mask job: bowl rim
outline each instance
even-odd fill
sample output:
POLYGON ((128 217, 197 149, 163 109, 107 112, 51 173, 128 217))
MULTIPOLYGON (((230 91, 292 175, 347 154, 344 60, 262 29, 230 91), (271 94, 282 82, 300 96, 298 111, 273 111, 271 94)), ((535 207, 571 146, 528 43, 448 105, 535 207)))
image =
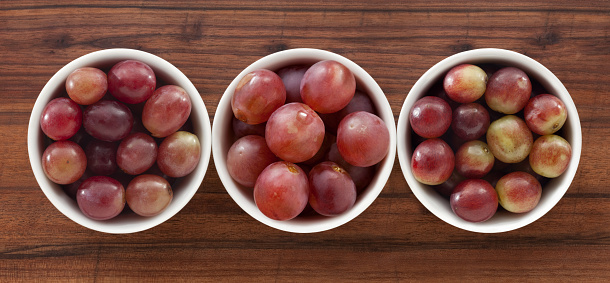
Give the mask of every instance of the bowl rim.
POLYGON ((219 102, 212 126, 212 148, 216 170, 227 192, 243 211, 255 219, 268 226, 285 232, 302 233, 316 233, 336 228, 354 219, 368 208, 383 190, 391 173, 396 153, 396 126, 394 116, 387 98, 378 84, 364 69, 352 61, 338 54, 325 50, 310 48, 295 48, 269 54, 255 61, 240 72, 232 81, 223 94, 219 102), (226 169, 220 169, 226 167, 226 151, 231 145, 222 144, 223 130, 231 129, 225 126, 232 117, 230 102, 233 91, 241 78, 248 73, 257 69, 267 69, 274 70, 291 65, 306 63, 313 63, 323 60, 334 60, 348 67, 354 74, 359 85, 366 88, 378 111, 377 116, 383 119, 390 133, 390 145, 388 154, 379 164, 377 175, 351 209, 341 215, 330 217, 317 217, 311 221, 301 221, 297 218, 285 221, 272 220, 261 213, 253 202, 252 196, 249 200, 240 192, 245 189, 233 180, 226 169), (229 109, 222 115, 218 115, 219 109, 229 109))
MULTIPOLYGON (((553 208, 565 194, 574 178, 579 164, 582 146, 582 136, 580 120, 576 107, 568 91, 558 78, 548 69, 537 61, 523 54, 510 50, 495 48, 480 48, 457 53, 446 58, 437 63, 429 69, 418 79, 409 92, 402 106, 397 125, 397 149, 400 166, 409 187, 418 200, 433 214, 448 224, 467 231, 482 233, 497 233, 511 231, 528 225, 540 218, 553 208), (560 188, 550 192, 550 199, 546 200, 544 206, 540 206, 527 213, 520 215, 519 219, 497 224, 489 221, 478 223, 467 222, 454 215, 445 214, 439 208, 438 201, 441 196, 434 192, 437 196, 432 199, 430 193, 423 190, 424 185, 415 180, 410 169, 411 153, 409 149, 411 132, 408 117, 410 111, 409 107, 418 99, 425 96, 425 91, 451 68, 463 63, 486 63, 493 62, 518 67, 525 71, 530 77, 534 76, 550 93, 549 88, 555 90, 553 94, 561 98, 568 111, 568 119, 566 123, 571 130, 571 136, 570 141, 572 149, 572 158, 566 171, 559 177, 555 183, 560 183, 560 188)), ((447 206, 449 206, 449 201, 444 199, 447 206)), ((543 188, 543 198, 545 192, 543 188)))
POLYGON ((38 95, 35 102, 29 119, 27 141, 29 160, 37 183, 49 201, 64 215, 73 221, 89 229, 110 234, 123 234, 140 232, 154 227, 168 220, 180 211, 192 198, 200 187, 208 167, 211 154, 211 124, 206 107, 197 89, 182 71, 164 59, 156 55, 140 50, 124 48, 112 48, 94 51, 83 55, 73 60, 58 70, 48 81, 38 95), (142 61, 150 66, 154 70, 158 80, 160 75, 172 80, 176 84, 185 89, 191 99, 192 107, 191 117, 197 117, 193 120, 193 132, 198 133, 201 149, 200 161, 195 170, 185 177, 187 184, 198 184, 196 188, 185 189, 179 192, 177 197, 175 192, 171 203, 161 214, 150 217, 131 216, 124 218, 119 217, 108 220, 101 221, 90 219, 83 215, 76 204, 77 213, 75 213, 74 206, 76 202, 64 193, 60 186, 50 181, 43 172, 40 158, 44 149, 40 150, 43 134, 40 128, 40 116, 46 104, 51 100, 57 97, 57 92, 62 86, 70 73, 80 67, 113 64, 126 59, 133 59, 142 61), (68 200, 73 201, 73 204, 67 204, 68 200))

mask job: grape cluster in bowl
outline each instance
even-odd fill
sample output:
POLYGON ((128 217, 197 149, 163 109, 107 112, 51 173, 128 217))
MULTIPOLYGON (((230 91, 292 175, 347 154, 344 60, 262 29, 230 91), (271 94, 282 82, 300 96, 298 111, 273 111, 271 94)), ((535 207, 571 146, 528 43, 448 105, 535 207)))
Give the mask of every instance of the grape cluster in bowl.
POLYGON ((330 52, 314 49, 293 49, 271 54, 250 65, 232 82, 221 99, 213 125, 213 148, 217 170, 227 191, 240 207, 256 219, 274 228, 297 233, 322 231, 334 228, 354 218, 368 207, 383 188, 391 170, 395 148, 395 129, 391 110, 383 92, 370 76, 360 67, 343 57, 330 52))
POLYGON ((211 145, 209 121, 205 107, 195 87, 177 68, 157 56, 141 51, 126 49, 107 49, 87 54, 71 62, 56 73, 43 88, 34 106, 28 131, 28 149, 34 174, 44 193, 59 210, 74 221, 88 228, 109 233, 129 233, 144 230, 160 224, 178 212, 187 203, 197 190, 205 173, 210 154, 211 145))

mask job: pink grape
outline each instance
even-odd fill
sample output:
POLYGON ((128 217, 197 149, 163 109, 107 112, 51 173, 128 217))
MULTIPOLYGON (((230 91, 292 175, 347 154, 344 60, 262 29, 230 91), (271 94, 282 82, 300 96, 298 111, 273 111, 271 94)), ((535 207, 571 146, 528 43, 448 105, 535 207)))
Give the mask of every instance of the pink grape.
POLYGON ((146 101, 153 93, 156 87, 156 79, 154 71, 146 64, 142 62, 134 60, 125 60, 114 65, 108 73, 108 89, 111 94, 123 103, 134 104, 140 103, 146 101))
POLYGON ((231 106, 235 117, 244 122, 250 124, 259 124, 267 121, 273 112, 285 103, 286 99, 286 91, 283 83, 280 77, 275 73, 269 70, 264 69, 260 69, 247 74, 241 79, 236 88, 232 97, 231 106))
POLYGON ((283 105, 272 114, 267 123, 265 135, 266 142, 273 153, 280 158, 286 161, 297 163, 305 161, 313 157, 318 151, 323 143, 325 132, 323 123, 318 114, 305 104, 295 102, 283 105))
POLYGON ((126 173, 133 175, 141 174, 148 170, 156 161, 158 153, 158 148, 154 139, 146 133, 133 133, 122 140, 118 147, 116 154, 116 162, 121 169, 126 173))
POLYGON ((201 148, 200 142, 197 136, 191 133, 184 131, 178 131, 165 138, 158 148, 157 165, 162 172, 168 176, 176 178, 185 176, 192 172, 196 167, 200 160, 201 148))
POLYGON ((316 63, 309 68, 302 79, 300 87, 300 91, 303 102, 319 113, 331 113, 339 111, 347 105, 353 97, 356 89, 356 81, 352 72, 345 66, 338 62, 331 60, 324 60, 316 63))
POLYGON ((98 101, 106 94, 108 87, 107 75, 102 70, 91 67, 85 67, 74 70, 66 80, 65 86, 67 94, 72 100, 81 105, 89 105, 98 101))
POLYGON ((231 147, 227 155, 227 168, 232 178, 238 183, 247 187, 254 187, 256 180, 262 171, 269 165, 274 162, 278 161, 278 159, 268 147, 264 138, 257 135, 248 135, 237 140, 231 147))
POLYGON ((87 157, 87 168, 92 172, 97 175, 110 175, 115 172, 118 167, 117 164, 116 156, 118 145, 116 142, 109 142, 93 139, 88 144, 85 148, 85 153, 87 157))
POLYGON ((183 88, 173 85, 166 85, 155 90, 151 97, 145 103, 142 114, 142 122, 145 128, 155 137, 165 137, 179 130, 185 123, 189 117, 192 107, 190 97, 183 88))
POLYGON ((279 161, 271 164, 263 170, 259 176, 254 187, 254 199, 257 206, 262 213, 268 217, 275 220, 289 220, 299 215, 307 205, 309 196, 309 188, 307 175, 300 167, 292 163, 284 161, 279 161))
POLYGON ((56 141, 69 139, 78 132, 82 124, 83 115, 80 106, 72 100, 64 97, 52 99, 44 108, 40 120, 41 129, 48 137, 56 141))
POLYGON ((300 92, 300 87, 302 79, 309 66, 305 65, 293 65, 291 66, 285 67, 277 71, 277 73, 282 80, 285 86, 286 92, 286 103, 297 102, 303 103, 300 92))
POLYGON ((132 114, 129 108, 123 104, 117 101, 101 100, 87 107, 84 112, 83 117, 83 125, 88 134, 100 140, 107 141, 117 141, 126 137, 131 131, 134 121, 132 114))
POLYGON ((414 178, 421 183, 429 185, 439 185, 446 181, 451 177, 455 164, 455 157, 453 152, 449 145, 441 139, 436 138, 434 139, 427 139, 418 145, 413 152, 411 163, 411 168, 414 178))
POLYGON ((173 198, 173 192, 171 187, 167 180, 157 175, 145 174, 135 177, 129 184, 125 192, 126 201, 130 209, 140 216, 148 217, 157 215, 164 211, 169 205, 173 198))
POLYGON ((348 115, 340 122, 337 132, 337 147, 343 158, 349 163, 355 166, 364 167, 375 165, 385 158, 389 150, 390 142, 390 135, 386 125, 382 119, 375 115, 364 111, 358 111, 348 115))
POLYGON ((55 183, 60 184, 69 184, 77 181, 85 172, 87 165, 87 159, 83 150, 79 145, 71 141, 66 140, 55 142, 49 145, 42 154, 42 167, 43 171, 48 178, 55 183))
POLYGON ((357 193, 355 184, 347 171, 335 163, 330 161, 326 161, 314 166, 309 173, 309 203, 314 210, 319 213, 326 216, 331 216, 338 215, 353 207, 356 200, 357 193))
POLYGON ((441 136, 450 128, 452 121, 452 111, 450 105, 440 98, 435 96, 425 96, 415 102, 409 113, 409 122, 413 131, 420 136, 426 138, 436 138, 441 136))
POLYGON ((105 176, 93 176, 82 182, 77 192, 77 202, 80 209, 87 217, 96 220, 107 220, 116 217, 123 209, 125 205, 125 191, 123 185, 113 178, 105 176))

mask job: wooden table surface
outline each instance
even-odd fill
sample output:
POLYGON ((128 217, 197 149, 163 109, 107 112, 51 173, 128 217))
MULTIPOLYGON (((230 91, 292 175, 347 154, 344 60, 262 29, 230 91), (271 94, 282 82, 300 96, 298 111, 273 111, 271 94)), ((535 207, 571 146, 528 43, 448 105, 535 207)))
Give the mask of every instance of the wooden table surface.
POLYGON ((330 281, 515 281, 602 281, 610 279, 610 166, 608 162, 610 130, 610 0, 573 1, 474 1, 454 5, 441 1, 134 1, 4 1, 0 2, 0 205, 0 281, 22 280, 89 281, 141 280, 146 281, 330 281), (479 234, 457 229, 429 213, 412 194, 397 162, 386 186, 376 201, 356 219, 336 229, 316 234, 293 234, 276 230, 256 221, 240 209, 224 190, 212 161, 203 183, 190 203, 169 221, 144 232, 125 235, 104 234, 82 227, 61 214, 45 197, 34 178, 28 159, 26 138, 29 115, 40 90, 56 71, 75 58, 96 50, 117 47, 139 49, 161 56, 183 71, 199 90, 212 119, 224 89, 242 69, 263 56, 288 48, 309 47, 337 52, 360 65, 375 78, 387 96, 397 121, 405 96, 419 77, 436 62, 461 51, 489 46, 522 52, 545 65, 565 84, 577 106, 582 125, 583 147, 579 169, 567 194, 547 215, 530 225, 514 231, 497 234, 479 234))

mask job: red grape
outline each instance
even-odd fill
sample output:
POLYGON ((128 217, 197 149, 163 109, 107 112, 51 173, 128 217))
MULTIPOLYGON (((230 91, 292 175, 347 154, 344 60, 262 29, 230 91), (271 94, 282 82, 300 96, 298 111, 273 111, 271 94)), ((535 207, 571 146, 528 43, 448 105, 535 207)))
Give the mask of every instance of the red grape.
POLYGON ((496 213, 498 205, 498 197, 496 192, 494 189, 488 182, 481 179, 468 179, 458 184, 451 195, 450 200, 450 204, 452 209, 456 215, 465 220, 471 222, 482 222, 487 220, 493 216, 496 213))
POLYGON ((465 143, 455 152, 455 168, 459 174, 467 178, 481 178, 492 170, 495 158, 491 152, 487 144, 478 140, 473 140, 465 143))
POLYGON ((529 156, 529 161, 532 168, 539 175, 549 178, 554 178, 559 176, 568 169, 572 154, 571 146, 567 140, 557 135, 545 135, 536 139, 532 146, 529 156))
POLYGON ((257 135, 248 135, 237 140, 231 147, 227 155, 227 168, 232 178, 241 185, 248 187, 254 187, 256 180, 262 171, 271 163, 278 161, 278 159, 268 147, 264 138, 257 135))
POLYGON ((489 80, 485 94, 485 99, 489 107, 494 110, 506 114, 515 114, 525 107, 530 98, 532 89, 532 85, 526 73, 519 69, 514 67, 505 67, 495 72, 489 80))
POLYGON ((530 99, 524 110, 524 116, 527 126, 535 133, 542 135, 548 135, 557 132, 564 124, 567 119, 567 110, 564 103, 557 97, 549 94, 541 94, 530 99))
POLYGON ((113 178, 105 176, 93 176, 82 182, 77 192, 77 202, 80 209, 87 217, 96 220, 106 220, 114 217, 121 213, 125 205, 125 191, 123 185, 113 178))
POLYGON ((306 105, 301 103, 290 103, 284 105, 276 110, 271 116, 267 122, 265 137, 268 145, 272 152, 280 158, 287 161, 295 163, 306 161, 314 156, 318 151, 323 143, 325 132, 323 122, 316 112, 306 105))
POLYGON ((70 138, 77 133, 81 126, 83 118, 83 114, 79 105, 70 99, 63 97, 52 99, 44 108, 40 120, 41 129, 48 137, 54 140, 65 140, 70 138))
POLYGON ((443 82, 444 89, 449 98, 457 102, 464 103, 471 103, 482 97, 485 92, 488 78, 486 72, 476 65, 468 64, 460 64, 460 65, 453 67, 446 75, 443 82))
POLYGON ((386 125, 382 119, 375 115, 364 111, 358 111, 348 115, 340 122, 337 132, 337 147, 343 158, 349 163, 355 166, 366 167, 374 165, 378 163, 385 158, 389 150, 390 142, 390 135, 386 125))
POLYGON ((250 124, 259 124, 267 121, 273 112, 285 103, 286 99, 286 91, 281 78, 276 73, 264 69, 260 69, 247 74, 241 79, 236 88, 232 97, 231 106, 235 117, 244 122, 250 124))
POLYGON ((125 195, 126 201, 130 209, 140 216, 148 217, 157 215, 164 211, 170 203, 173 197, 173 192, 169 183, 162 176, 147 174, 136 176, 131 182, 130 182, 125 191, 125 195))
POLYGON ((87 159, 82 147, 71 141, 66 140, 55 142, 49 145, 42 154, 42 168, 46 176, 55 183, 60 184, 69 184, 78 180, 85 172, 87 165, 87 159))
POLYGON ((254 199, 257 206, 262 213, 268 217, 275 220, 289 220, 299 215, 304 209, 308 203, 309 191, 308 178, 304 171, 296 165, 292 163, 284 161, 279 161, 271 164, 261 172, 254 187, 254 199))
POLYGON ((117 167, 117 161, 116 156, 118 144, 114 142, 109 142, 93 139, 88 144, 85 148, 85 153, 87 157, 87 168, 96 175, 110 175, 116 171, 117 167))
POLYGON ((117 141, 122 139, 129 135, 134 122, 132 114, 129 108, 120 102, 107 100, 101 100, 87 107, 84 112, 83 117, 83 125, 88 134, 100 140, 109 141, 117 141))
POLYGON ((309 173, 309 203, 316 212, 326 216, 332 216, 340 214, 351 208, 355 203, 357 194, 355 185, 348 172, 335 163, 330 161, 326 161, 314 166, 309 173))
POLYGON ((416 101, 411 110, 409 116, 409 122, 415 133, 424 138, 436 138, 441 136, 450 128, 452 121, 452 111, 450 105, 440 98, 435 96, 426 96, 416 101))
POLYGON ((476 140, 485 134, 490 124, 490 117, 488 111, 481 104, 475 103, 469 103, 467 104, 463 104, 457 107, 453 112, 453 116, 451 124, 451 128, 456 135, 462 139, 467 140, 476 140))
POLYGON ((200 160, 201 148, 199 140, 197 136, 191 133, 183 131, 179 131, 165 138, 158 148, 157 165, 162 172, 170 177, 174 177, 176 178, 186 176, 194 170, 200 160))
POLYGON ((173 85, 166 85, 157 89, 149 99, 145 103, 142 113, 142 122, 146 129, 155 137, 165 137, 179 130, 185 123, 189 117, 191 110, 191 101, 189 96, 183 88, 173 85))
POLYGON ((331 113, 339 111, 347 105, 353 97, 356 89, 356 81, 352 72, 346 67, 340 63, 330 60, 326 60, 318 62, 309 68, 302 79, 300 87, 300 91, 303 102, 319 113, 331 113))
POLYGON ((134 60, 125 60, 114 65, 108 73, 108 89, 110 93, 120 101, 124 103, 133 104, 144 102, 152 95, 156 87, 156 79, 154 71, 146 64, 142 62, 134 60))
POLYGON ((264 137, 265 133, 266 123, 257 124, 255 125, 251 125, 241 121, 235 117, 233 115, 232 122, 232 128, 236 139, 249 135, 258 135, 264 137))
POLYGON ((414 178, 421 183, 429 185, 438 185, 448 180, 454 170, 455 160, 454 154, 449 145, 441 139, 436 138, 426 140, 419 144, 413 152, 411 163, 411 168, 414 178))
POLYGON ((297 102, 303 103, 300 92, 300 85, 303 77, 309 66, 303 65, 294 65, 285 67, 276 72, 282 80, 285 86, 286 92, 286 103, 297 102))
POLYGON ((119 167, 126 173, 133 175, 137 175, 145 172, 155 164, 157 157, 157 145, 154 139, 150 136, 144 133, 133 133, 123 139, 118 147, 116 154, 116 161, 119 167))
POLYGON ((65 84, 66 91, 68 95, 72 100, 81 105, 90 105, 100 100, 106 93, 108 88, 107 75, 102 70, 91 67, 83 67, 72 72, 68 77, 65 84))

